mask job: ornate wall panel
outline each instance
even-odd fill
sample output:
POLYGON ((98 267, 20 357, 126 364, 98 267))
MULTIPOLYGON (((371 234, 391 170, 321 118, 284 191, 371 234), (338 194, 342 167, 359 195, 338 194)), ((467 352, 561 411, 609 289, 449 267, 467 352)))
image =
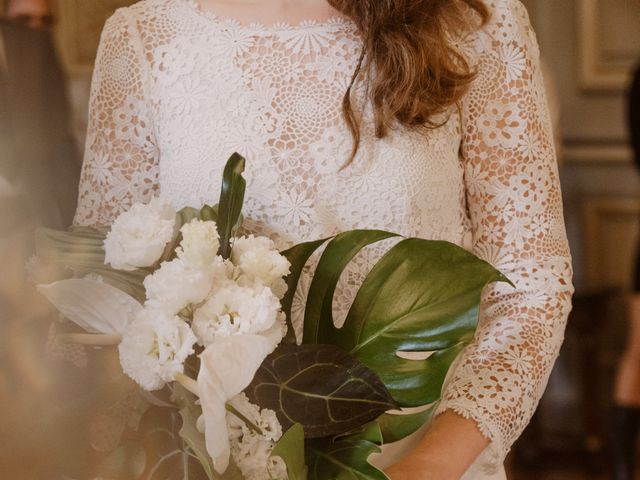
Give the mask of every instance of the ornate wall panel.
POLYGON ((582 87, 587 90, 623 90, 629 82, 629 73, 640 57, 640 8, 635 0, 578 0, 578 34, 579 38, 581 79, 582 87))
POLYGON ((640 215, 640 197, 612 197, 589 198, 586 202, 584 208, 585 272, 588 289, 594 291, 610 288, 621 288, 628 291, 632 285, 639 227, 638 222, 640 215))

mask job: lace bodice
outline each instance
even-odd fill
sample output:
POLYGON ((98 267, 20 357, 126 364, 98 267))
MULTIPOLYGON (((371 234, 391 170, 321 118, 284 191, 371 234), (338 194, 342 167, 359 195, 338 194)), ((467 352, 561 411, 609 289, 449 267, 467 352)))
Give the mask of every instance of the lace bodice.
MULTIPOLYGON (((375 139, 363 87, 356 88, 356 103, 363 106, 362 146, 355 161, 344 169, 353 143, 342 118, 341 103, 362 47, 354 24, 344 19, 276 26, 244 25, 203 12, 191 0, 145 0, 119 11, 106 23, 99 49, 91 94, 90 119, 76 224, 107 224, 133 201, 144 201, 159 193, 172 199, 176 207, 216 203, 224 162, 234 150, 248 157, 245 229, 270 236, 282 247, 354 228, 379 228, 411 236, 446 240, 468 247, 503 271, 518 286, 497 285, 486 291, 476 341, 461 355, 448 378, 440 410, 450 409, 475 420, 492 442, 487 467, 498 465, 528 422, 541 395, 561 343, 572 292, 570 260, 563 221, 560 188, 536 44, 524 7, 516 0, 488 0, 493 15, 489 24, 459 43, 479 72, 460 109, 451 108, 441 128, 430 130, 395 128, 387 139, 375 139)), ((359 259, 342 283, 334 309, 340 317, 376 253, 372 251, 359 259)), ((298 305, 304 297, 304 287, 298 292, 298 305)))

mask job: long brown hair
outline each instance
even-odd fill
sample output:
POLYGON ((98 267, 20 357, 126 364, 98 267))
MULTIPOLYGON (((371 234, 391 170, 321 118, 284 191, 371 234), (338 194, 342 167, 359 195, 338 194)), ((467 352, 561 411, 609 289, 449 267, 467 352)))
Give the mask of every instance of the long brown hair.
POLYGON ((376 137, 382 138, 387 135, 392 124, 396 121, 405 126, 412 127, 421 126, 436 127, 440 124, 433 119, 459 101, 474 77, 474 73, 467 60, 455 47, 453 40, 456 36, 473 27, 479 27, 489 20, 489 12, 482 0, 327 0, 332 6, 355 22, 363 39, 363 51, 352 81, 343 101, 343 109, 346 122, 354 137, 354 146, 349 163, 356 156, 360 142, 360 123, 354 111, 350 93, 361 72, 365 73, 369 97, 373 105, 376 137))

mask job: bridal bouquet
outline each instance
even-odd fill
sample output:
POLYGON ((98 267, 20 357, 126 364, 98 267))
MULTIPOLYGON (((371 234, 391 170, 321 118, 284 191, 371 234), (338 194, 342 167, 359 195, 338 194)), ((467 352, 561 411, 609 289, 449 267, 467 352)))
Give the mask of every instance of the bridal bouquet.
POLYGON ((172 435, 170 454, 154 455, 144 448, 144 432, 140 432, 140 445, 127 443, 106 459, 107 471, 96 476, 117 480, 146 479, 272 480, 323 480, 347 478, 387 479, 368 459, 384 444, 395 442, 417 431, 430 417, 449 366, 475 333, 481 292, 488 283, 507 280, 490 265, 451 243, 410 238, 400 239, 373 267, 359 290, 342 327, 335 327, 331 306, 340 275, 355 256, 366 246, 398 235, 376 230, 353 230, 332 238, 302 243, 280 253, 268 237, 238 235, 245 189, 243 158, 235 153, 225 167, 219 205, 175 211, 169 202, 157 197, 147 205, 137 204, 119 216, 107 231, 79 227, 66 232, 41 230, 36 240, 39 261, 66 267, 70 277, 39 285, 39 289, 78 330, 60 335, 60 341, 117 347, 121 370, 150 395, 164 396, 162 412, 180 419, 162 430, 172 435), (323 246, 306 298, 302 339, 296 339, 291 314, 295 291, 306 263, 323 246), (416 359, 405 352, 431 352, 416 359), (400 411, 406 407, 421 407, 408 414, 400 411))

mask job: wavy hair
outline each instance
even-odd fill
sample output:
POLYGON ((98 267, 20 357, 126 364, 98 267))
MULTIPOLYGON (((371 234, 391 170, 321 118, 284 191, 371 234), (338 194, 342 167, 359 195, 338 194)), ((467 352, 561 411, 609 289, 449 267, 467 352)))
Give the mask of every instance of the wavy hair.
POLYGON ((387 136, 390 128, 396 122, 408 127, 425 126, 435 128, 441 125, 433 119, 452 105, 457 104, 474 78, 474 72, 464 56, 456 47, 452 40, 466 31, 478 28, 489 20, 489 12, 482 0, 327 0, 333 7, 354 21, 363 39, 363 50, 349 87, 343 99, 343 111, 346 122, 354 138, 354 147, 348 163, 352 162, 356 155, 361 141, 360 121, 354 111, 351 94, 354 85, 362 72, 366 75, 368 96, 373 106, 376 137, 381 138, 387 136))

